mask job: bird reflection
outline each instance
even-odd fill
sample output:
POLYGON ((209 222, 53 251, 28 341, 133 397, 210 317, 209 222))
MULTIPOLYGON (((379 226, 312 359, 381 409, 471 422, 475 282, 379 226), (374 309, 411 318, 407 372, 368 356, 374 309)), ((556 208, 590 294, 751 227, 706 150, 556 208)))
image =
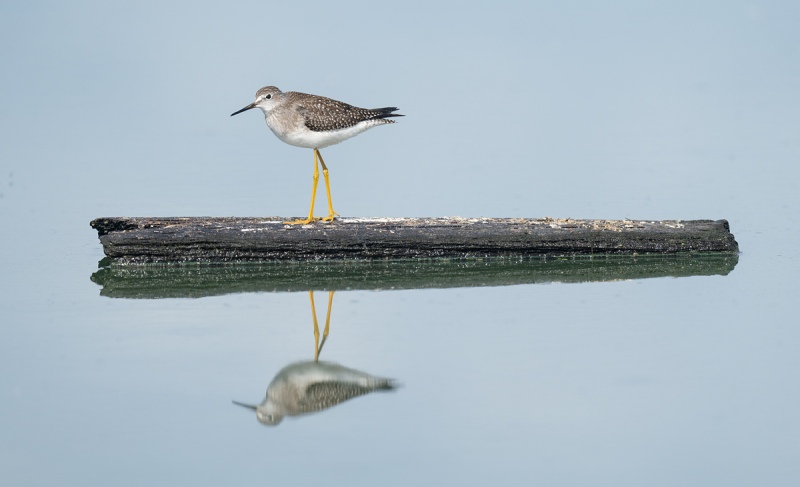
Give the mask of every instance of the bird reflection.
POLYGON ((293 363, 281 369, 268 386, 264 400, 258 405, 251 405, 233 401, 234 404, 255 410, 258 421, 265 425, 276 426, 287 416, 297 416, 321 411, 353 398, 377 391, 388 391, 396 388, 395 380, 375 376, 331 362, 319 361, 319 355, 328 336, 333 295, 333 290, 329 294, 325 325, 321 344, 313 291, 309 292, 313 320, 315 343, 314 360, 293 363))

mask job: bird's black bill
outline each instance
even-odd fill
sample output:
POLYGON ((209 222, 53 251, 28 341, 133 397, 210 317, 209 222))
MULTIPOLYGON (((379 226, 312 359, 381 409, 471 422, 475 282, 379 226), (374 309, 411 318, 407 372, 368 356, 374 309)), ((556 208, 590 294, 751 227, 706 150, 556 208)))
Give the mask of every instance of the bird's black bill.
POLYGON ((231 114, 231 116, 238 114, 256 107, 256 105, 255 103, 251 103, 245 107, 231 114))
POLYGON ((233 404, 250 409, 255 410, 257 410, 257 406, 253 405, 251 405, 235 401, 232 401, 233 404))

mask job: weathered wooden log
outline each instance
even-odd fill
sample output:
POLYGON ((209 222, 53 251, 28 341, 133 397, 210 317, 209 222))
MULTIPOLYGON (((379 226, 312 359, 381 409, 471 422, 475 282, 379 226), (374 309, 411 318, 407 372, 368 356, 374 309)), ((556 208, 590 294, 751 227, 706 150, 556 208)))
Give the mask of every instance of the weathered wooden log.
POLYGON ((626 255, 562 257, 466 259, 412 259, 347 261, 343 260, 286 262, 202 264, 115 265, 104 259, 101 268, 91 276, 91 280, 101 286, 100 295, 116 298, 145 299, 168 298, 195 298, 233 293, 260 292, 293 292, 313 290, 386 290, 497 286, 529 284, 598 282, 665 277, 681 277, 715 275, 728 275, 738 263, 738 255, 725 253, 682 254, 630 256, 626 255))
POLYGON ((432 258, 454 258, 517 257, 706 252, 738 253, 738 246, 725 220, 661 221, 485 218, 340 218, 330 223, 319 222, 309 225, 288 225, 285 218, 229 218, 207 217, 171 218, 138 218, 117 217, 94 219, 90 225, 97 230, 106 255, 116 263, 247 262, 282 260, 432 258))

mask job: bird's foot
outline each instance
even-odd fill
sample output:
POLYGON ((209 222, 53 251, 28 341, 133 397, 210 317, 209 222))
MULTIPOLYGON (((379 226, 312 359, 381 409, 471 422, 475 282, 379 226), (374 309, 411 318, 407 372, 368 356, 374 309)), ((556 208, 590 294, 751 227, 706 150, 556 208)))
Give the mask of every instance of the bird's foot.
POLYGON ((322 218, 318 218, 310 217, 306 219, 299 219, 291 221, 286 221, 282 222, 285 224, 292 225, 307 225, 313 223, 313 222, 318 220, 322 220, 322 218))
POLYGON ((324 217, 309 217, 305 219, 299 219, 291 221, 285 221, 282 223, 293 225, 306 225, 311 224, 317 221, 332 222, 339 214, 335 212, 331 212, 328 216, 324 217))
POLYGON ((320 218, 318 218, 322 221, 329 222, 333 222, 335 218, 335 217, 339 216, 339 214, 335 212, 331 212, 328 216, 320 218))

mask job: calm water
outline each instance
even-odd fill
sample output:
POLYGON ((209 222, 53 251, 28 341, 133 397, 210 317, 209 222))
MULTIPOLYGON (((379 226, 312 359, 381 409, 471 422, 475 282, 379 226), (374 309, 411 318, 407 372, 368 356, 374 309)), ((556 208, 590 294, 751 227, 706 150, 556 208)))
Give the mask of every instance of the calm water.
MULTIPOLYGON (((267 475, 271 482, 313 484, 323 475, 333 483, 407 485, 414 482, 478 484, 531 481, 560 485, 590 483, 634 485, 643 479, 658 485, 788 483, 797 472, 797 349, 800 333, 789 312, 797 290, 772 284, 786 273, 787 258, 694 259, 636 259, 603 271, 604 263, 576 262, 602 269, 584 283, 575 262, 536 264, 523 273, 539 283, 500 285, 496 269, 485 272, 489 287, 479 287, 457 267, 433 289, 407 289, 401 279, 351 276, 327 284, 362 289, 312 292, 320 332, 324 331, 329 303, 331 320, 318 358, 400 382, 397 390, 367 394, 316 414, 288 417, 277 426, 261 426, 252 411, 232 405, 232 401, 259 404, 274 376, 288 364, 315 359, 314 317, 308 291, 291 291, 304 281, 286 283, 280 269, 269 266, 173 269, 96 269, 98 249, 88 243, 86 251, 47 275, 72 276, 67 282, 53 282, 28 272, 18 277, 39 286, 37 294, 4 289, 7 322, 3 326, 4 475, 15 484, 44 485, 66 479, 74 483, 127 485, 185 483, 204 485, 256 480, 267 475), (265 289, 270 273, 277 274, 276 293, 265 289), (638 268, 655 277, 629 278, 638 268)), ((419 287, 447 270, 441 268, 406 285, 419 287)), ((304 276, 309 288, 324 288, 310 273, 304 276)))
POLYGON ((446 4, 365 8, 327 2, 282 8, 234 2, 222 6, 138 4, 123 11, 80 1, 73 4, 24 2, 1 10, 0 215, 0 485, 426 485, 791 486, 800 478, 800 326, 798 322, 800 134, 798 10, 793 2, 730 3, 696 2, 644 7, 635 2, 588 8, 446 4), (301 215, 307 209, 312 154, 277 142, 256 113, 229 118, 265 84, 326 95, 364 106, 400 106, 406 118, 325 151, 337 211, 347 216, 461 216, 677 219, 728 219, 742 251, 739 256, 507 263, 378 264, 364 268, 287 265, 214 268, 107 268, 90 220, 100 216, 301 215), (396 389, 371 392, 313 414, 287 416, 276 426, 261 425, 253 411, 232 403, 260 404, 276 374, 293 363, 312 361, 319 360, 396 381, 396 389), (360 30, 342 32, 341 25, 354 22, 388 25, 401 30, 369 44, 360 30), (303 36, 292 21, 258 22, 255 14, 297 15, 317 11, 303 36), (320 339, 314 337, 313 295, 320 339), (296 39, 275 50, 275 39, 296 39), (362 46, 349 54, 340 45, 362 46))

